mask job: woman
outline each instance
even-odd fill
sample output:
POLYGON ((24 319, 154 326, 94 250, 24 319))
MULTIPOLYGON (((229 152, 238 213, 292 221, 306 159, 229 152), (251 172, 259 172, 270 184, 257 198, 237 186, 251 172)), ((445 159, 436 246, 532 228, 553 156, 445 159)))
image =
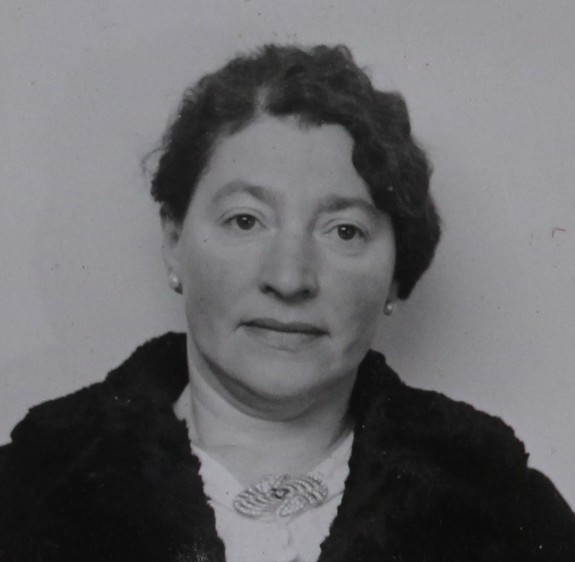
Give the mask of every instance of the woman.
POLYGON ((151 192, 160 205, 169 283, 183 298, 188 324, 188 336, 169 334, 146 343, 101 383, 35 408, 16 428, 1 454, 0 560, 166 561, 267 560, 375 561, 560 561, 575 560, 575 516, 545 476, 527 467, 524 447, 503 422, 441 395, 405 386, 376 352, 369 351, 382 314, 392 314, 396 299, 406 299, 431 262, 439 236, 439 220, 428 189, 430 172, 424 155, 411 138, 407 111, 400 96, 376 91, 345 48, 267 46, 203 78, 186 96, 167 134, 151 192))

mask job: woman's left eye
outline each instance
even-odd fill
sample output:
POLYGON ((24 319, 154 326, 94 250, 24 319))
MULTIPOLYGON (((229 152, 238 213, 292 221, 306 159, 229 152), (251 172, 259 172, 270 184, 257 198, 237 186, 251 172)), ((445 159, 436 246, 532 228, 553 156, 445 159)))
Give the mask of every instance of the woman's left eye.
POLYGON ((358 227, 354 225, 350 224, 340 224, 334 229, 340 239, 344 241, 351 241, 355 239, 366 239, 366 233, 358 227))
POLYGON ((257 222, 256 218, 251 215, 246 214, 242 214, 235 217, 234 218, 235 223, 240 229, 245 231, 253 229, 257 222))

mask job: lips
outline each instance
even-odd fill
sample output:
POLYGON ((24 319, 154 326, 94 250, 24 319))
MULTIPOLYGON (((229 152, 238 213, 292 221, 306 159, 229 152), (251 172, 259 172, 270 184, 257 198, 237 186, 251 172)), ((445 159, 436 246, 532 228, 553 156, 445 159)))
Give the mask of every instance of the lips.
POLYGON ((328 332, 325 330, 314 324, 303 322, 283 322, 270 318, 257 318, 244 323, 246 324, 244 325, 252 327, 284 333, 291 334, 324 335, 328 332))
POLYGON ((303 351, 310 348, 323 340, 323 336, 327 335, 327 331, 314 324, 303 322, 282 322, 278 320, 270 318, 257 318, 244 323, 243 326, 249 336, 271 348, 287 352, 296 352, 303 351))

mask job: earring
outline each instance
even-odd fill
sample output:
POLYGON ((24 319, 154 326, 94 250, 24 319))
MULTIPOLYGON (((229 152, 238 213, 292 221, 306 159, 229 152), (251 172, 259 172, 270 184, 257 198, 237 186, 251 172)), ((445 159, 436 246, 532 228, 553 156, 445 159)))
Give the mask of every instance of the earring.
POLYGON ((384 314, 387 316, 391 316, 393 313, 396 307, 396 305, 395 301, 391 300, 388 299, 385 304, 384 307, 384 314))
POLYGON ((168 279, 170 287, 177 293, 180 294, 182 293, 182 285, 181 281, 179 277, 175 272, 171 271, 168 274, 168 279))

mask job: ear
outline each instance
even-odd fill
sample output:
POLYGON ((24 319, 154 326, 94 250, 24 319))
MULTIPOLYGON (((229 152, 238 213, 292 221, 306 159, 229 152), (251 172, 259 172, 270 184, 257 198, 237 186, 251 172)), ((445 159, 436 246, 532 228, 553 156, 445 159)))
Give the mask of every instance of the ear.
POLYGON ((182 224, 180 222, 168 217, 161 217, 163 234, 162 251, 163 259, 167 269, 168 273, 174 273, 179 276, 181 267, 180 258, 180 241, 182 229, 182 224))
POLYGON ((386 301, 391 302, 397 302, 398 298, 398 288, 397 281, 393 280, 390 286, 387 297, 386 296, 386 301))
POLYGON ((397 292, 397 284, 393 281, 389 289, 383 309, 383 314, 386 316, 391 316, 396 308, 397 292))
POLYGON ((390 285, 387 293, 385 296, 385 300, 382 304, 378 318, 374 340, 374 342, 384 342, 389 340, 391 327, 393 326, 393 321, 390 322, 390 317, 395 309, 397 300, 397 283, 394 279, 390 285))

